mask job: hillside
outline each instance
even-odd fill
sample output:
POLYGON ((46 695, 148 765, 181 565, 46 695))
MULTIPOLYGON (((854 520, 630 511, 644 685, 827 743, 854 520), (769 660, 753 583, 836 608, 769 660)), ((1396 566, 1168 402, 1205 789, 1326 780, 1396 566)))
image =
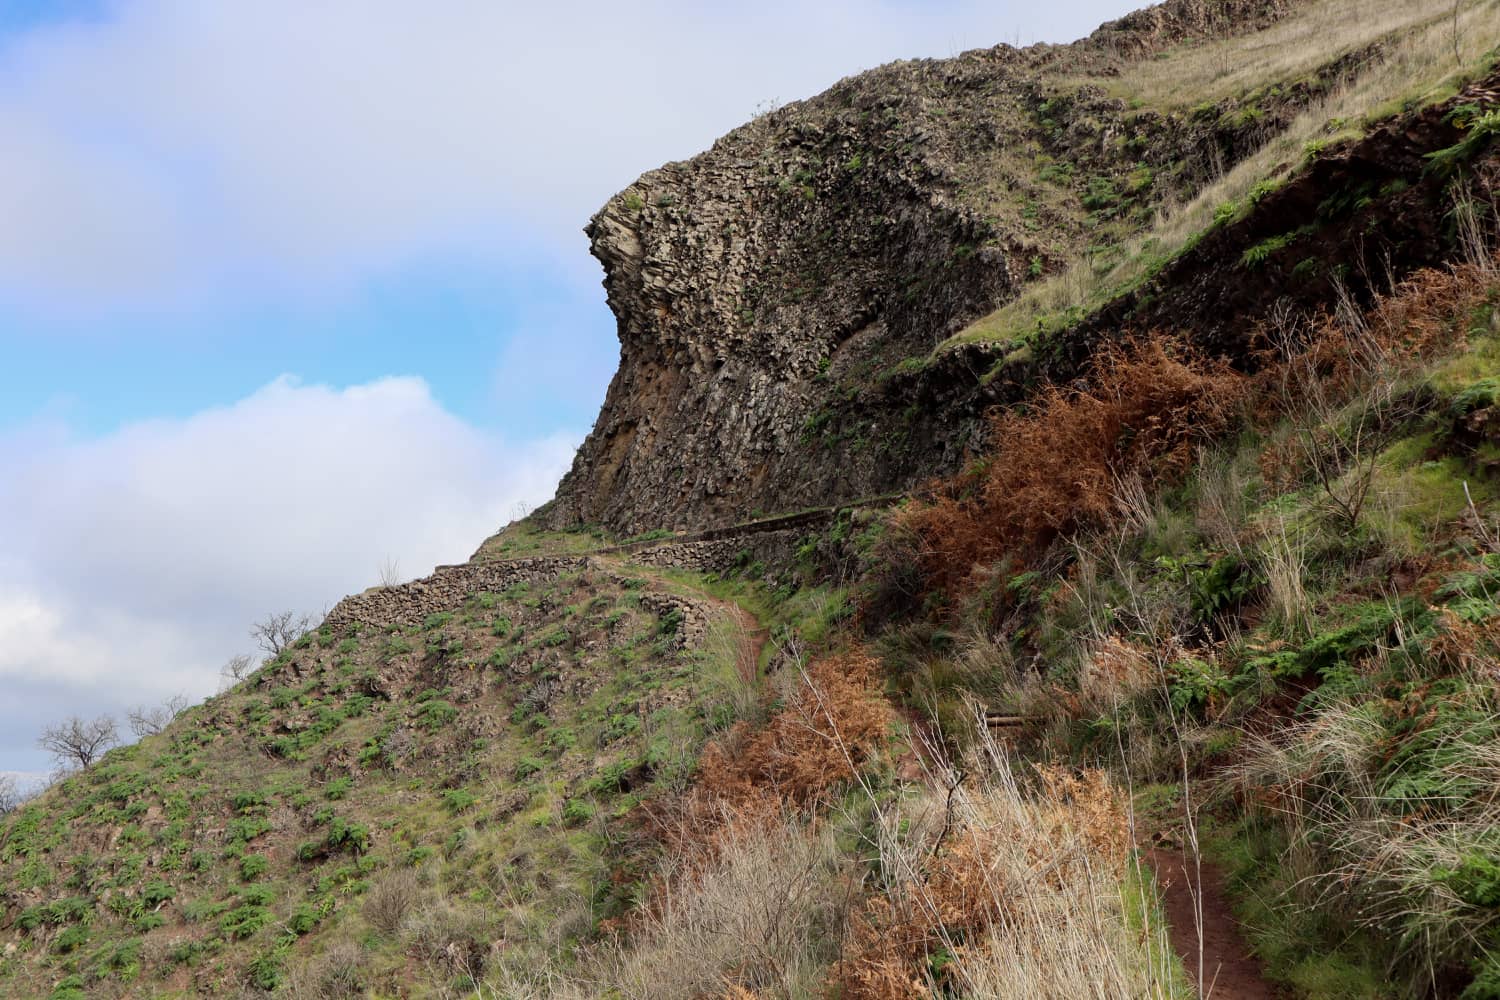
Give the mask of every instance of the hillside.
MULTIPOLYGON (((1381 165, 1347 149, 1395 111, 1448 98, 1497 36, 1494 11, 1467 4, 1457 27, 1462 66, 1455 64, 1454 27, 1438 9, 1385 0, 1314 3, 1170 3, 1105 27, 1074 45, 976 50, 952 59, 898 63, 843 81, 819 97, 783 107, 729 134, 702 156, 648 173, 609 202, 587 227, 621 331, 621 364, 598 421, 560 490, 549 524, 601 523, 623 532, 722 524, 748 515, 897 492, 958 467, 987 406, 1019 398, 1033 371, 1036 330, 1055 334, 1165 267, 1217 224, 1235 220, 1230 247, 1325 223, 1332 244, 1352 223, 1315 210, 1350 187, 1417 186, 1403 201, 1437 218, 1442 185, 1423 184, 1424 153, 1453 144, 1456 128, 1404 139, 1416 149, 1381 165), (1278 183, 1311 173, 1297 193, 1242 219, 1278 183), (1325 170, 1352 157, 1359 177, 1325 170)), ((1402 268, 1435 259, 1436 247, 1416 244, 1377 210, 1362 250, 1371 261, 1389 253, 1402 268)), ((1251 300, 1231 304, 1241 318, 1206 297, 1189 307, 1229 329, 1250 321, 1251 300)), ((1210 260, 1233 285, 1236 259, 1210 260)), ((1326 265, 1332 271, 1347 263, 1342 249, 1326 265)), ((1251 277, 1282 283, 1278 268, 1251 277)), ((1128 322, 1148 330, 1154 315, 1128 322)))
POLYGON ((469 562, 354 596, 245 680, 53 786, 0 825, 0 993, 6 996, 749 997, 1500 997, 1500 260, 1497 251, 1500 4, 1487 0, 1435 11, 1389 0, 1171 0, 1065 46, 1003 47, 882 67, 748 123, 693 160, 654 170, 612 198, 588 226, 620 330, 622 361, 596 426, 551 505, 485 539, 469 562))

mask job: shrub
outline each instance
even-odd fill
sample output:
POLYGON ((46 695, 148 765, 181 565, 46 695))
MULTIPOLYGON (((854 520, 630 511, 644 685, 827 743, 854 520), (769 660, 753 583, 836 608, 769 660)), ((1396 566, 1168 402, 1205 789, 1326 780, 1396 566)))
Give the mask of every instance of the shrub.
POLYGON ((17 918, 16 925, 25 932, 45 924, 55 926, 78 922, 85 922, 91 918, 93 913, 93 904, 85 897, 70 897, 43 904, 39 904, 25 908, 17 918))
POLYGON ((787 704, 761 730, 752 732, 746 723, 737 724, 726 739, 710 745, 703 754, 700 769, 700 787, 738 807, 765 796, 799 805, 818 800, 842 783, 853 778, 857 769, 874 758, 883 745, 892 716, 879 688, 878 660, 860 651, 813 662, 787 704))
POLYGON ((370 832, 364 824, 351 823, 340 817, 335 817, 332 822, 325 842, 330 850, 342 849, 357 853, 368 850, 370 843, 370 832))
POLYGON ((1100 351, 1092 383, 1086 389, 1047 387, 1026 410, 1004 410, 991 419, 990 433, 995 450, 940 490, 937 500, 908 507, 898 523, 920 542, 922 568, 933 584, 952 590, 967 587, 976 567, 1007 556, 1032 559, 1055 538, 1084 526, 1108 524, 1118 516, 1117 483, 1137 475, 1148 484, 1174 479, 1189 469, 1198 446, 1226 430, 1246 393, 1246 380, 1222 363, 1208 361, 1169 341, 1158 339, 1100 351))
MULTIPOLYGON (((1434 974, 1458 981, 1481 970, 1471 965, 1500 925, 1500 856, 1494 835, 1500 821, 1493 791, 1500 786, 1500 756, 1493 750, 1500 737, 1500 701, 1493 687, 1449 677, 1412 686, 1402 700, 1368 697, 1338 701, 1276 736, 1252 735, 1231 777, 1255 815, 1283 835, 1266 862, 1243 875, 1273 902, 1263 920, 1301 935, 1308 948, 1318 944, 1305 932, 1333 924, 1344 938, 1350 928, 1362 929, 1386 944, 1389 969, 1413 996, 1424 992, 1434 974)), ((1271 927, 1252 927, 1260 934, 1276 934, 1271 927)))
POLYGON ((233 819, 228 825, 226 832, 227 838, 231 844, 244 844, 268 832, 273 828, 271 822, 262 816, 250 816, 233 819))
POLYGON ((478 799, 472 792, 465 789, 453 789, 445 792, 443 798, 445 808, 453 815, 457 815, 471 808, 478 799))
POLYGON ((315 997, 321 1000, 344 1000, 362 995, 365 989, 365 954, 358 945, 348 942, 340 942, 314 958, 290 977, 289 992, 294 997, 315 997))
POLYGON ((301 936, 311 932, 321 919, 319 912, 308 904, 302 904, 292 911, 286 922, 287 930, 294 935, 301 936))
POLYGON ((83 946, 88 940, 88 930, 81 926, 71 926, 60 932, 53 945, 53 951, 58 954, 68 954, 83 946))
POLYGON ((246 979, 259 990, 270 991, 277 989, 283 982, 284 956, 279 949, 264 954, 251 961, 246 971, 246 979))
POLYGON ((586 799, 575 798, 567 801, 564 805, 562 811, 562 820, 569 825, 578 825, 592 818, 595 813, 595 806, 586 799))
POLYGON ((458 709, 446 700, 435 696, 419 702, 416 709, 417 713, 416 722, 430 732, 434 732, 453 722, 458 716, 458 709))
POLYGON ((409 951, 417 958, 448 975, 460 974, 475 980, 482 972, 489 952, 491 937, 488 921, 482 911, 444 900, 414 911, 404 923, 403 930, 409 951))
POLYGON ((141 894, 141 900, 146 906, 153 907, 172 899, 175 894, 175 889, 171 884, 160 878, 153 878, 144 884, 141 894))
POLYGON ((1010 997, 1157 996, 1162 990, 1148 956, 1167 950, 1162 927, 1131 928, 1119 886, 1127 879, 1130 832, 1124 798, 1101 771, 1039 770, 1041 789, 1026 795, 1010 770, 1005 750, 987 739, 983 758, 974 761, 977 781, 944 806, 882 815, 873 834, 878 856, 879 890, 867 900, 831 970, 831 992, 847 1000, 879 1000, 910 995, 1010 997), (1046 877, 1037 878, 1038 859, 1048 859, 1046 877))
POLYGON ((363 913, 372 926, 386 935, 393 935, 400 929, 403 922, 421 895, 420 885, 415 872, 408 869, 391 872, 373 887, 363 906, 363 913))
POLYGON ((809 997, 823 995, 818 982, 824 966, 835 957, 848 904, 849 866, 831 826, 779 815, 771 822, 736 828, 726 834, 717 855, 672 893, 666 904, 646 910, 632 930, 629 944, 608 944, 592 953, 582 977, 592 985, 589 995, 650 997, 679 1000, 710 996, 733 998, 764 996, 809 997))
POLYGON ((61 980, 50 995, 48 1000, 87 1000, 88 993, 86 988, 87 984, 83 977, 78 975, 71 975, 61 980))

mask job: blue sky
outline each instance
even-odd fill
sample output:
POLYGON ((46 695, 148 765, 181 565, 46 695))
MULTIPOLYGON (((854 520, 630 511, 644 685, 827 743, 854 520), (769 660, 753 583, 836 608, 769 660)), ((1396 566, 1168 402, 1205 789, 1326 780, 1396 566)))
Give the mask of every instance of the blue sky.
POLYGON ((618 358, 614 329, 581 228, 602 201, 649 168, 691 155, 768 103, 812 95, 845 75, 896 58, 946 55, 995 43, 1074 39, 1131 5, 1098 0, 1067 4, 853 0, 708 5, 680 0, 525 5, 497 0, 223 0, 0 0, 0 392, 0 726, 0 771, 40 773, 48 764, 33 744, 42 721, 213 692, 221 662, 248 648, 248 623, 282 607, 315 612, 372 583, 386 559, 412 577, 468 555, 489 532, 549 496, 590 424, 618 358))

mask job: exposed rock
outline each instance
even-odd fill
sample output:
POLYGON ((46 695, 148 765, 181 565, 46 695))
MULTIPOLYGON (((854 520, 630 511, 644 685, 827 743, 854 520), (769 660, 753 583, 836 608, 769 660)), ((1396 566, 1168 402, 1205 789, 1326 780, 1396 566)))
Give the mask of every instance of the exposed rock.
MULTIPOLYGON (((535 583, 555 580, 561 575, 590 568, 603 571, 598 561, 584 555, 579 557, 542 557, 504 561, 474 561, 458 565, 440 567, 428 577, 395 586, 373 588, 338 602, 319 627, 337 633, 355 624, 387 630, 420 624, 433 614, 455 611, 471 596, 484 592, 502 592, 521 583, 535 583)), ((641 595, 641 605, 661 616, 675 612, 674 642, 678 649, 698 646, 707 632, 711 612, 708 603, 667 593, 646 592, 641 595)), ((616 584, 625 580, 615 577, 616 584)))
POLYGON ((438 567, 431 576, 394 586, 370 588, 362 593, 344 598, 326 615, 321 627, 336 632, 356 623, 383 629, 419 624, 431 614, 454 611, 470 596, 482 592, 501 592, 519 583, 554 579, 563 574, 586 568, 591 563, 587 557, 539 557, 505 562, 471 562, 458 565, 438 567))
MULTIPOLYGON (((724 137, 695 159, 651 171, 608 202, 587 227, 619 325, 621 363, 599 418, 546 517, 553 527, 599 522, 621 531, 696 527, 742 519, 754 510, 785 510, 907 486, 906 465, 872 455, 831 467, 816 435, 828 407, 871 391, 878 375, 1016 295, 1025 282, 1084 251, 1105 224, 1121 235, 1149 218, 1151 205, 1209 170, 1204 121, 1136 112, 1077 75, 1103 76, 1186 38, 1257 28, 1288 11, 1290 0, 1178 0, 1107 25, 1075 45, 975 50, 950 59, 899 62, 844 80, 822 95, 762 116, 724 137), (1115 190, 1132 171, 1145 178, 1108 210, 1089 204, 1089 184, 1115 190)), ((876 439, 891 429, 875 424, 850 433, 876 439)), ((1250 146, 1230 134, 1213 142, 1250 146)))

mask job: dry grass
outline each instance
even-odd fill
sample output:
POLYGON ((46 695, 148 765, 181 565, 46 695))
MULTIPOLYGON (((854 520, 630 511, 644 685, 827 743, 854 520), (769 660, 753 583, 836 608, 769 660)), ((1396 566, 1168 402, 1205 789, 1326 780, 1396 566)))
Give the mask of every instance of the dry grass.
POLYGON ((450 899, 435 899, 409 913, 402 923, 402 937, 408 954, 423 965, 434 983, 462 982, 470 989, 478 983, 490 958, 490 946, 495 937, 494 915, 479 907, 450 899))
POLYGON ((584 957, 579 982, 592 995, 683 1000, 723 995, 730 990, 748 990, 763 998, 811 996, 827 963, 837 952, 848 907, 856 896, 851 883, 851 858, 842 851, 829 826, 786 813, 765 822, 732 824, 724 830, 712 861, 680 878, 671 878, 657 905, 632 927, 628 942, 607 944, 584 957))
MULTIPOLYGON (((1421 403, 1409 390, 1435 359, 1461 346, 1465 332, 1459 321, 1494 293, 1494 259, 1474 254, 1474 262, 1417 272, 1361 311, 1345 295, 1329 310, 1300 323, 1285 317, 1267 324, 1261 370, 1252 380, 1161 338, 1101 353, 1088 388, 1047 387, 1023 410, 1000 411, 989 430, 996 449, 940 490, 937 500, 911 506, 898 517, 894 537, 914 540, 928 580, 951 593, 974 588, 983 568, 1007 556, 1016 564, 1032 559, 1056 539, 1082 529, 1130 523, 1141 529, 1160 516, 1152 491, 1192 469, 1204 445, 1228 431, 1248 408, 1263 425, 1281 421, 1290 429, 1268 439, 1258 470, 1267 485, 1285 490, 1311 478, 1322 485, 1329 510, 1350 529, 1361 521, 1381 444, 1421 403)), ((1229 552, 1242 549, 1235 525, 1245 523, 1249 472, 1222 465, 1201 470, 1198 521, 1229 552)), ((1283 523, 1265 548, 1276 608, 1294 628, 1302 618, 1300 554, 1283 523)))
MULTIPOLYGON (((1412 755, 1413 749, 1392 742, 1388 722, 1373 703, 1342 702, 1274 737, 1252 736, 1231 779, 1245 797, 1277 820, 1287 832, 1288 844, 1280 859, 1284 893, 1276 904, 1370 929, 1395 945, 1390 964, 1405 971, 1412 995, 1425 994, 1444 978, 1465 967, 1500 920, 1492 901, 1500 885, 1491 850, 1495 830, 1500 829, 1500 757, 1495 741, 1500 713, 1482 678, 1469 674, 1473 687, 1465 696, 1469 703, 1428 707, 1415 736, 1420 749, 1396 787, 1386 766, 1392 752, 1412 755)), ((1493 644, 1484 655, 1493 663, 1493 644)))
POLYGON ((1161 686, 1161 668, 1152 652, 1137 643, 1111 635, 1096 641, 1081 664, 1077 681, 1080 702, 1078 714, 1086 716, 1104 715, 1149 690, 1161 686))
POLYGON ((407 916, 420 901, 423 894, 416 872, 408 868, 392 872, 375 885, 364 901, 363 911, 367 921, 383 934, 394 935, 399 931, 407 916))
POLYGON ((1193 513, 1195 526, 1204 538, 1221 551, 1244 555, 1242 535, 1251 510, 1250 496, 1255 477, 1237 460, 1238 454, 1234 450, 1226 449, 1211 452, 1206 449, 1200 452, 1195 473, 1196 485, 1196 501, 1193 513))
POLYGON ((1385 39, 1389 47, 1387 60, 1402 64, 1390 75, 1408 83, 1381 99, 1397 96, 1416 84, 1433 85, 1480 57, 1494 41, 1500 7, 1491 2, 1470 0, 1460 5, 1456 50, 1452 2, 1415 3, 1410 0, 1318 0, 1300 5, 1296 13, 1256 33, 1185 46, 1159 59, 1134 63, 1109 84, 1113 93, 1165 110, 1236 97, 1272 83, 1303 79, 1343 56, 1385 39))
POLYGON ((883 753, 894 716, 880 691, 877 660, 857 650, 811 663, 785 694, 784 706, 759 727, 742 722, 702 753, 696 786, 683 795, 654 804, 646 813, 648 831, 667 849, 646 903, 627 920, 610 922, 615 937, 585 952, 576 971, 502 969, 495 974, 504 996, 671 998, 730 997, 794 998, 812 995, 840 945, 850 909, 861 898, 853 872, 858 860, 843 849, 831 825, 819 818, 819 809, 883 753))
POLYGON ((1302 534, 1289 528, 1286 517, 1276 517, 1267 530, 1267 537, 1261 549, 1261 561, 1266 580, 1267 607, 1282 636, 1288 639, 1303 639, 1310 633, 1312 619, 1312 604, 1307 587, 1306 541, 1302 534))
POLYGON ((1182 203, 1162 206, 1154 226, 1128 242, 1122 263, 1101 274, 1086 260, 1028 287, 1022 296, 950 338, 935 349, 934 355, 957 343, 1014 340, 1034 329, 1038 319, 1098 300, 1138 281, 1161 255, 1177 252, 1192 235, 1209 228, 1220 205, 1243 200, 1258 183, 1289 176, 1309 143, 1351 135, 1356 124, 1400 111, 1402 104, 1438 100, 1481 71, 1484 55, 1500 36, 1500 0, 1472 0, 1461 5, 1455 25, 1449 4, 1424 4, 1403 0, 1323 0, 1263 32, 1175 52, 1166 58, 1142 62, 1114 81, 1120 96, 1164 108, 1236 95, 1270 84, 1295 80, 1343 52, 1354 51, 1378 39, 1387 39, 1382 58, 1297 116, 1283 132, 1182 203))
POLYGON ((353 942, 342 942, 332 946, 292 973, 283 991, 284 995, 295 1000, 345 1000, 364 995, 368 958, 363 948, 353 942))
POLYGON ((1101 771, 1038 770, 1034 789, 1023 788, 999 745, 985 737, 964 778, 948 767, 934 776, 941 790, 880 814, 877 838, 882 883, 865 905, 832 975, 832 986, 844 1000, 891 1000, 952 994, 1004 998, 1053 996, 1148 997, 1171 995, 1172 972, 1162 928, 1145 914, 1130 914, 1120 888, 1126 880, 1130 844, 1127 802, 1101 771))
POLYGON ((759 727, 743 721, 702 753, 694 788, 649 804, 643 813, 647 833, 664 847, 664 859, 651 884, 647 901, 627 919, 605 922, 615 937, 587 951, 574 972, 539 965, 529 971, 507 968, 495 972, 503 996, 690 998, 721 996, 799 997, 810 995, 837 949, 847 911, 860 896, 850 877, 856 859, 843 852, 830 827, 818 818, 819 809, 883 754, 894 717, 880 690, 877 661, 860 651, 813 661, 788 687, 781 707, 759 727))

